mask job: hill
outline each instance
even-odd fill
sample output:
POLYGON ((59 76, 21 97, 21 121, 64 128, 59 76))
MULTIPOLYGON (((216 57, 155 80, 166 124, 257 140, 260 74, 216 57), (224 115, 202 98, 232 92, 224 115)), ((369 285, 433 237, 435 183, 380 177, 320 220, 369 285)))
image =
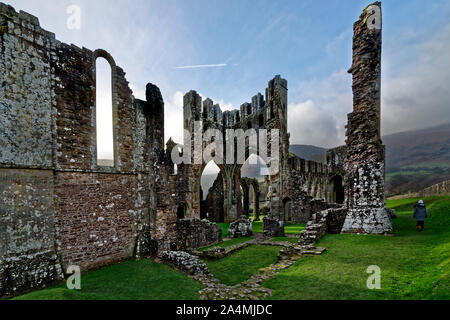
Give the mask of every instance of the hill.
POLYGON ((305 160, 311 160, 319 162, 323 162, 325 159, 325 154, 326 156, 327 149, 315 146, 309 145, 291 145, 290 148, 290 152, 305 160))
MULTIPOLYGON (((436 127, 388 135, 383 137, 383 141, 386 146, 386 158, 387 190, 389 195, 405 194, 411 192, 417 192, 433 185, 450 179, 450 124, 444 124, 436 127)), ((290 145, 290 151, 296 155, 307 160, 321 161, 326 153, 327 149, 314 146, 304 145, 290 145)))
POLYGON ((450 179, 450 123, 432 128, 399 133, 383 137, 383 140, 386 146, 386 159, 387 187, 389 195, 395 195, 404 194, 410 192, 417 192, 423 189, 443 181, 450 179))

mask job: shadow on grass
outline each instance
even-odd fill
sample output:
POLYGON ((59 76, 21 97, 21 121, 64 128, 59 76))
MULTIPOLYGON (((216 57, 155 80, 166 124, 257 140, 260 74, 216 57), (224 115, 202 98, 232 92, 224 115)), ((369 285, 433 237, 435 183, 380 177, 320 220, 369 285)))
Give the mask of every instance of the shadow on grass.
POLYGON ((15 300, 185 300, 199 300, 198 292, 203 287, 198 283, 187 276, 163 264, 158 264, 149 260, 141 260, 139 261, 130 261, 126 262, 82 275, 81 282, 82 289, 79 291, 68 290, 65 284, 35 292, 13 299, 15 300))

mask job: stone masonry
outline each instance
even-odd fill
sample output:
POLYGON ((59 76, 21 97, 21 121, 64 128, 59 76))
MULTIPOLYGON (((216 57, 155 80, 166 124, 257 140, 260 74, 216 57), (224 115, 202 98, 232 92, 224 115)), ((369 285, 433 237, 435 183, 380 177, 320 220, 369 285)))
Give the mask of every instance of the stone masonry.
POLYGON ((42 29, 37 18, 25 12, 17 12, 10 6, 0 3, 0 286, 0 297, 14 295, 27 290, 40 288, 63 279, 65 270, 71 265, 78 265, 85 271, 126 259, 156 254, 168 249, 179 240, 176 235, 176 199, 167 195, 168 190, 174 189, 175 182, 164 147, 164 103, 159 89, 150 83, 146 87, 146 102, 134 98, 123 71, 106 51, 81 48, 58 41, 54 34, 42 29), (108 167, 97 164, 96 131, 96 58, 105 58, 111 66, 114 158, 113 166, 108 167))
MULTIPOLYGON (((171 157, 174 147, 184 147, 171 140, 164 144, 164 101, 158 86, 147 83, 145 100, 135 99, 122 68, 117 66, 112 56, 102 48, 94 51, 59 42, 54 34, 41 28, 38 18, 0 2, 0 298, 8 297, 47 286, 62 280, 68 267, 74 265, 80 266, 83 272, 131 258, 158 256, 192 270, 196 268, 190 257, 179 251, 199 248, 222 241, 222 233, 217 224, 201 219, 201 193, 200 180, 207 163, 175 166, 171 157), (106 167, 97 156, 96 62, 99 58, 106 60, 111 66, 114 162, 106 167)), ((267 160, 268 168, 279 164, 279 170, 266 177, 263 188, 257 180, 241 178, 242 164, 217 163, 221 173, 209 198, 209 207, 220 206, 211 211, 211 220, 233 222, 239 236, 248 235, 251 230, 248 218, 250 201, 258 214, 262 190, 268 190, 265 207, 264 232, 269 236, 283 236, 286 220, 297 223, 311 221, 320 237, 324 232, 345 232, 375 234, 392 233, 392 223, 384 208, 384 174, 385 154, 380 135, 381 6, 378 2, 366 8, 355 26, 353 66, 349 71, 353 76, 354 110, 348 117, 346 146, 329 150, 326 163, 302 160, 289 152, 290 135, 287 127, 288 107, 288 82, 279 75, 269 81, 264 95, 259 93, 237 110, 223 112, 211 99, 203 100, 197 92, 191 91, 184 96, 184 128, 193 134, 196 124, 200 123, 202 132, 218 128, 224 135, 227 129, 280 131, 279 159, 267 160), (245 233, 240 230, 239 221, 247 221, 245 233), (250 187, 255 197, 250 199, 250 187)), ((257 152, 247 147, 244 161, 257 152)), ((259 147, 271 150, 271 144, 266 145, 258 139, 259 147)), ((201 146, 203 152, 208 143, 202 141, 201 146)))
POLYGON ((346 180, 348 214, 342 231, 346 233, 377 234, 387 234, 392 233, 392 222, 385 210, 385 148, 381 141, 380 126, 381 69, 382 31, 381 2, 376 2, 366 8, 354 26, 353 49, 353 64, 349 72, 353 77, 354 111, 348 115, 347 136, 347 154, 346 158, 347 166, 346 180))

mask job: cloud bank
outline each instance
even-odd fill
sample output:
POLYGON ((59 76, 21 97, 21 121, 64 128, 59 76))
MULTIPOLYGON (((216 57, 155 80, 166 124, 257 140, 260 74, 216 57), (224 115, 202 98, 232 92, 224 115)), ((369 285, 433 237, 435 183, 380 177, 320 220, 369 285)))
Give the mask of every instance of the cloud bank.
MULTIPOLYGON (((382 134, 386 135, 404 131, 413 130, 436 126, 450 122, 450 40, 450 22, 426 34, 405 29, 402 34, 390 43, 387 43, 383 58, 382 91, 382 134)), ((291 134, 291 144, 308 144, 326 147, 334 147, 345 143, 345 126, 347 122, 347 116, 352 110, 351 76, 343 68, 341 71, 331 74, 328 78, 300 83, 294 90, 300 94, 297 102, 289 104, 289 130, 291 134)))

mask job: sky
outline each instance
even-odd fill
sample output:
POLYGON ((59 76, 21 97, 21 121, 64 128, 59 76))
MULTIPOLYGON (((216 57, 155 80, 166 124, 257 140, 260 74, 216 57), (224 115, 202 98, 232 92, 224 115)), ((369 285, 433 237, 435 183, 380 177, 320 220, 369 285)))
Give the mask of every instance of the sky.
MULTIPOLYGON (((344 144, 347 116, 352 110, 351 76, 347 72, 352 63, 352 27, 364 8, 373 1, 349 0, 290 0, 271 1, 261 0, 60 0, 2 0, 20 10, 26 11, 38 17, 43 28, 55 33, 58 40, 94 50, 101 47, 113 55, 116 63, 124 69, 135 97, 145 99, 145 85, 149 82, 157 85, 163 94, 166 110, 166 140, 171 136, 178 142, 182 142, 182 99, 184 94, 192 89, 220 104, 224 111, 238 108, 258 92, 264 93, 269 80, 279 74, 289 82, 288 123, 292 144, 307 144, 329 148, 344 144), (72 15, 66 11, 73 4, 80 8, 80 29, 68 28, 68 20, 72 15)), ((434 126, 450 122, 450 0, 410 0, 406 1, 386 0, 383 4, 382 120, 382 135, 434 126)), ((99 122, 110 123, 107 113, 99 122)), ((107 102, 107 93, 102 93, 102 100, 107 102)), ((107 129, 102 137, 108 141, 107 129)))

